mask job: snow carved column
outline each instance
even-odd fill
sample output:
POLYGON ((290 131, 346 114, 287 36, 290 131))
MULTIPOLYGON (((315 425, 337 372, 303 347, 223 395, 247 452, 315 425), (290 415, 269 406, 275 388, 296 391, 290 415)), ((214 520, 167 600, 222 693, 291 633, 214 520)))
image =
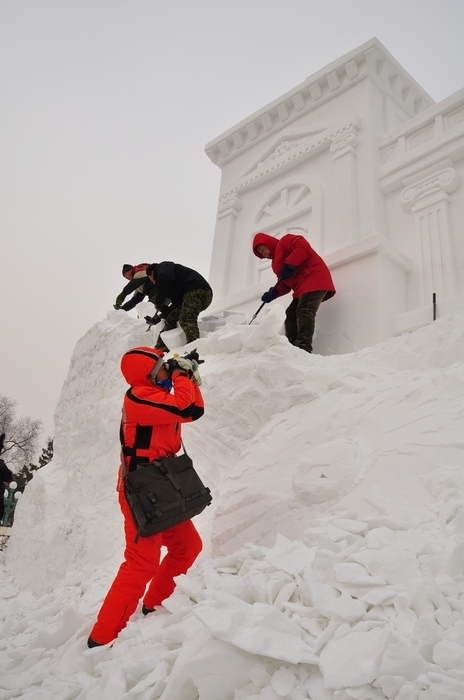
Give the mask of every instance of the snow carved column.
POLYGON ((230 259, 235 228, 235 222, 239 212, 243 206, 239 195, 234 194, 219 200, 217 219, 218 221, 214 241, 214 246, 212 252, 210 283, 214 291, 218 298, 222 298, 232 291, 228 287, 228 270, 230 266, 230 259))
POLYGON ((414 176, 404 181, 407 186, 400 195, 400 201, 404 208, 413 212, 415 216, 415 227, 417 259, 420 287, 420 301, 422 305, 430 304, 434 291, 439 301, 450 300, 458 295, 457 277, 452 242, 452 236, 449 212, 450 193, 459 187, 459 176, 453 167, 444 167, 425 177, 414 176))
POLYGON ((358 204, 357 200, 356 155, 355 149, 357 144, 357 125, 351 124, 333 139, 330 148, 335 164, 335 206, 337 214, 335 230, 332 243, 336 249, 358 240, 358 204))

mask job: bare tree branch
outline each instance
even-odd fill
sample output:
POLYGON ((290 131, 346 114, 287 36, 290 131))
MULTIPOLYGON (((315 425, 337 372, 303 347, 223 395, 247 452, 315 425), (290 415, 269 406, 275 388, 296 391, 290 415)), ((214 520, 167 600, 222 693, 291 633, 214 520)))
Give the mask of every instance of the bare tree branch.
POLYGON ((38 447, 38 438, 42 430, 42 424, 40 420, 36 420, 26 417, 16 419, 15 412, 16 402, 8 397, 0 396, 0 434, 4 433, 5 435, 2 454, 12 470, 16 472, 33 459, 38 447))

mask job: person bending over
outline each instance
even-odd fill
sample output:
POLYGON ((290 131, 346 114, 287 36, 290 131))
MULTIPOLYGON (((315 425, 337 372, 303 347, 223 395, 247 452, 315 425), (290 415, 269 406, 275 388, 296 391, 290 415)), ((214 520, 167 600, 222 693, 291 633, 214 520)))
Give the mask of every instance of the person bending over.
POLYGON ((129 311, 139 303, 143 301, 147 295, 150 301, 154 291, 154 286, 147 276, 146 271, 149 265, 145 263, 133 266, 129 264, 123 264, 122 273, 128 282, 116 299, 113 307, 117 310, 121 309, 125 311, 129 311), (131 299, 124 303, 125 298, 131 294, 131 299))
MULTIPOLYGON (((198 315, 211 304, 213 296, 212 290, 208 282, 196 271, 180 264, 168 261, 150 264, 146 270, 147 276, 156 287, 154 294, 150 300, 161 315, 165 319, 164 332, 176 328, 178 322, 185 334, 187 344, 199 338, 198 315)), ((159 337, 155 347, 165 351, 169 350, 159 337)))
POLYGON ((259 258, 267 258, 272 260, 272 269, 278 278, 276 284, 263 294, 261 300, 266 304, 279 297, 293 291, 293 300, 286 309, 285 332, 290 343, 310 353, 312 352, 312 343, 315 327, 315 318, 320 304, 335 295, 335 287, 329 269, 323 260, 313 249, 303 236, 289 233, 279 239, 260 231, 254 237, 252 246, 254 254, 259 258))

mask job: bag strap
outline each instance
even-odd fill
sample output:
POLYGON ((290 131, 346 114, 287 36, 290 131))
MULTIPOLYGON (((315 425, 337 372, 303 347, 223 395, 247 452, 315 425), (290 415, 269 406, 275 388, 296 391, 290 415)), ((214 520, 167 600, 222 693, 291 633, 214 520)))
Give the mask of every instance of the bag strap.
POLYGON ((186 449, 183 441, 181 437, 181 445, 185 455, 189 456, 186 449))
POLYGON ((122 480, 124 481, 125 478, 127 473, 126 470, 125 466, 124 453, 123 432, 122 427, 122 422, 121 420, 119 434, 121 446, 121 470, 122 480))
MULTIPOLYGON (((124 445, 123 436, 122 422, 121 420, 119 434, 121 446, 121 457, 122 455, 121 464, 121 471, 122 479, 124 480, 127 474, 126 468, 125 467, 125 463, 124 456, 126 456, 129 450, 131 456, 133 448, 128 448, 124 445)), ((183 451, 185 455, 189 456, 185 447, 185 446, 183 441, 181 437, 181 444, 183 451)))

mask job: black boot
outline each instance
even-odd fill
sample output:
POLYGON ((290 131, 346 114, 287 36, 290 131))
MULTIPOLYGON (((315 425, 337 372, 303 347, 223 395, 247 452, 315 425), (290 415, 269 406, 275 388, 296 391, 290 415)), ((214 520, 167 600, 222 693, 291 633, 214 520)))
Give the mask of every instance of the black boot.
POLYGON ((88 648, 92 648, 100 646, 103 646, 103 644, 96 641, 90 637, 89 637, 87 641, 87 644, 88 648))
POLYGON ((143 615, 148 615, 150 613, 154 612, 154 609, 147 608, 145 605, 142 605, 142 611, 143 615))

